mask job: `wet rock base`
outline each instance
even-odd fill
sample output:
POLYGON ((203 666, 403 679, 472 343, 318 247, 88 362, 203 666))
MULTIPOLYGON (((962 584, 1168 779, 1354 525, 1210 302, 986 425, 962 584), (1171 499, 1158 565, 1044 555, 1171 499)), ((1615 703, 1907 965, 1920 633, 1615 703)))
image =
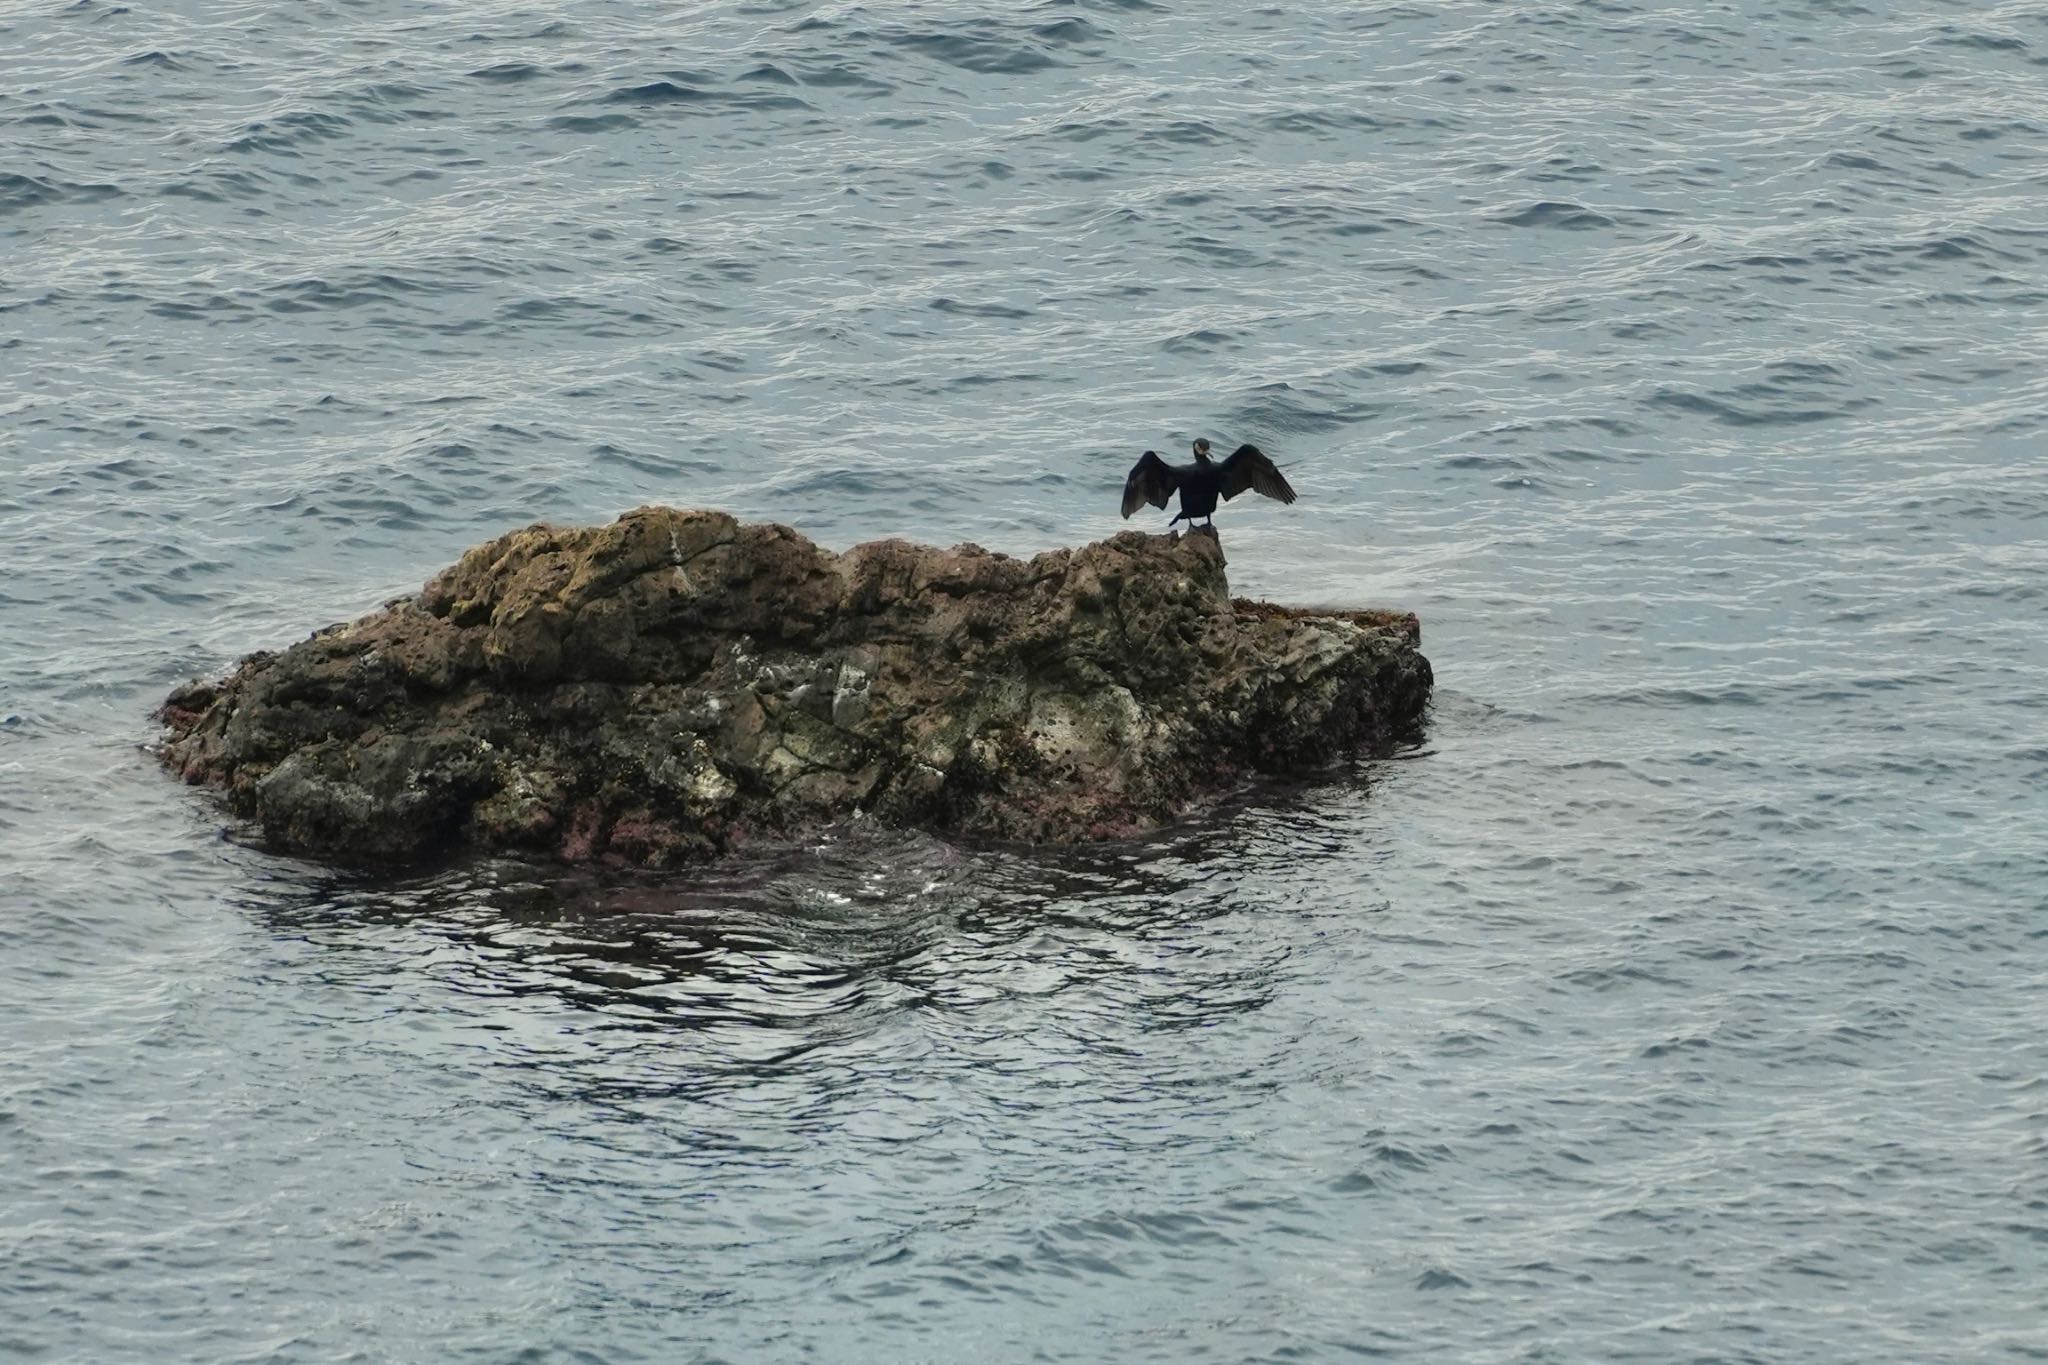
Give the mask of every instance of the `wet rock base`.
POLYGON ((722 513, 648 506, 598 528, 527 527, 474 549, 412 597, 173 693, 157 714, 169 732, 157 752, 185 780, 214 787, 278 849, 353 861, 409 859, 463 845, 664 867, 713 857, 741 843, 850 815, 955 835, 1054 843, 1122 837, 1168 822, 1258 773, 1303 773, 1352 754, 1383 751, 1418 731, 1432 678, 1413 615, 1292 609, 1231 599, 1215 536, 1130 534, 1021 561, 969 545, 943 550, 890 540, 833 554, 780 524, 743 524, 722 513))

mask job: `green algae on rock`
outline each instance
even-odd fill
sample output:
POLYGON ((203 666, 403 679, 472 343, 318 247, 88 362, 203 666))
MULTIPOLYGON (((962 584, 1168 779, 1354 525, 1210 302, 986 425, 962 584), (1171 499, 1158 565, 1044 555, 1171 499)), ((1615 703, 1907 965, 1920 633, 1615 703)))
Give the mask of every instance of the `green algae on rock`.
POLYGON ((777 835, 850 814, 968 836, 1058 842, 1124 836, 1161 824, 1258 773, 1309 771, 1342 754, 1383 751, 1419 727, 1432 678, 1413 615, 1308 610, 1231 600, 1216 538, 1133 533, 1020 561, 967 544, 946 551, 888 539, 835 555, 779 524, 743 524, 721 512, 645 507, 598 528, 527 527, 472 550, 412 597, 174 692, 157 714, 170 731, 158 752, 186 781, 214 786, 279 849, 356 861, 414 857, 460 844, 661 866, 712 857, 753 835, 777 835))

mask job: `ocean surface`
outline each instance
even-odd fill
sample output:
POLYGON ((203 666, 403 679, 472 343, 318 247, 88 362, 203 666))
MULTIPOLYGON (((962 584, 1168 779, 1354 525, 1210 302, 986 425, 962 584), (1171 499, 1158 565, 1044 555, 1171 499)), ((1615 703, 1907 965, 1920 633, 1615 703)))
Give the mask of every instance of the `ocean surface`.
POLYGON ((2048 16, 2038 4, 1949 2, 1046 4, 24 0, 0 18, 0 1360, 87 1362, 1999 1362, 2048 1359, 2048 16), (1239 593, 1419 611, 1440 685, 1423 747, 1241 798, 1137 845, 992 851, 857 830, 659 881, 495 860, 371 878, 265 854, 151 764, 149 711, 172 685, 410 590, 472 543, 538 519, 585 523, 658 501, 786 521, 833 548, 891 534, 1023 554, 1109 535, 1129 463, 1199 436, 1262 444, 1302 494, 1291 509, 1247 497, 1218 516, 1239 593))

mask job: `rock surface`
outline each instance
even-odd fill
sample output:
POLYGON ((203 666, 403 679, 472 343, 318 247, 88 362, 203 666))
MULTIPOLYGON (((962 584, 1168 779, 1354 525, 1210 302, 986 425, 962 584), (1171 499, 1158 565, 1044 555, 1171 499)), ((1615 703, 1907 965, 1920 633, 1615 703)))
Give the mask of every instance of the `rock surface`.
POLYGON ((647 507, 598 528, 529 527, 474 549, 413 596, 276 653, 250 655, 225 678, 178 688, 157 714, 170 730, 159 754, 185 780, 215 786, 279 848, 358 861, 412 857, 461 843, 664 866, 712 856, 753 835, 786 833, 858 810, 886 822, 996 838, 1067 842, 1132 834, 1170 819, 1256 773, 1311 769, 1346 753, 1383 750, 1419 726, 1432 677, 1412 615, 1307 611, 1231 600, 1215 537, 1131 534, 1022 561, 964 545, 948 551, 885 540, 834 555, 779 524, 743 524, 722 513, 647 507))

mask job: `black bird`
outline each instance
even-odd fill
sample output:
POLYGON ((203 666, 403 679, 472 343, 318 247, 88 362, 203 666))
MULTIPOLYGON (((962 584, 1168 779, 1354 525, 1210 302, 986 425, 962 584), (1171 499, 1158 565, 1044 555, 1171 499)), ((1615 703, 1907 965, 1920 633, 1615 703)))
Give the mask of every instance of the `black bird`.
POLYGON ((1168 465, 1152 450, 1145 451, 1127 478, 1122 499, 1122 515, 1128 519, 1137 508, 1148 503, 1164 509, 1172 493, 1179 492, 1181 510, 1168 524, 1204 518, 1213 529, 1213 514, 1219 498, 1228 500, 1249 489, 1291 505, 1297 496, 1268 457, 1254 445, 1244 444, 1220 463, 1210 459, 1210 441, 1199 438, 1193 442, 1194 464, 1180 466, 1168 465))

